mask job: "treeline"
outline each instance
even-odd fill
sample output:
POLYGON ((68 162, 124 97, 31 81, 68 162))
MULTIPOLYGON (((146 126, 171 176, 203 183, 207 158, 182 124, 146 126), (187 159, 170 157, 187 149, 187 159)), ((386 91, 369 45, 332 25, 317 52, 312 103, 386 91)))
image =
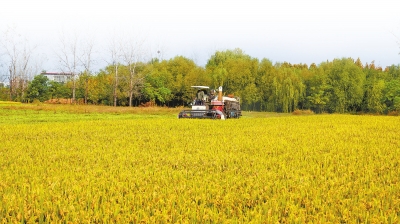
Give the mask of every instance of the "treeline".
MULTIPOLYGON (((167 60, 154 59, 148 62, 135 62, 132 74, 132 64, 111 64, 94 75, 89 75, 84 72, 78 75, 75 79, 63 84, 48 81, 46 77, 37 76, 29 83, 25 95, 13 99, 27 102, 31 102, 35 99, 42 101, 50 99, 72 98, 73 84, 76 88, 76 100, 81 103, 126 106, 137 106, 148 103, 169 107, 186 106, 193 100, 194 92, 190 85, 205 85, 215 88, 223 85, 225 94, 231 94, 240 97, 243 110, 283 112, 291 112, 297 109, 310 109, 317 113, 352 113, 356 112, 375 113, 386 113, 400 110, 400 65, 393 65, 384 69, 376 66, 373 62, 363 64, 360 59, 344 58, 308 65, 304 64, 274 63, 267 59, 259 60, 248 55, 238 48, 234 50, 218 51, 210 57, 205 67, 197 66, 193 60, 180 56, 167 60)), ((5 100, 9 99, 9 89, 3 85, 0 89, 0 99, 5 100)))

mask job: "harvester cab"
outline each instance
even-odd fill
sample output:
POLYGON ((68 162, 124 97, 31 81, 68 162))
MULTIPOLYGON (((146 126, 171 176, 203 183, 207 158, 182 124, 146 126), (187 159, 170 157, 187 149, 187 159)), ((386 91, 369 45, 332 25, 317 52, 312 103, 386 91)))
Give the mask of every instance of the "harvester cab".
POLYGON ((229 97, 223 96, 222 91, 222 87, 218 87, 218 96, 215 90, 211 89, 207 86, 192 86, 196 91, 196 95, 191 105, 192 106, 191 110, 184 110, 179 113, 178 118, 185 118, 208 119, 218 119, 235 118, 239 118, 241 115, 240 105, 239 98, 229 97))

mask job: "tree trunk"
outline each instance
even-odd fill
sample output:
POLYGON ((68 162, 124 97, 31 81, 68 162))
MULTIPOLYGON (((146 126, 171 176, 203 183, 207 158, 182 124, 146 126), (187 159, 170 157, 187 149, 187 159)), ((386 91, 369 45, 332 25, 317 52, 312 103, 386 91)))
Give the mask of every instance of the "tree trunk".
POLYGON ((86 102, 84 102, 87 106, 88 101, 87 103, 88 99, 88 77, 86 77, 85 80, 85 94, 84 101, 86 102))
POLYGON ((136 65, 136 61, 132 68, 132 66, 131 62, 129 66, 130 68, 130 75, 129 92, 129 107, 132 107, 133 96, 134 80, 133 81, 136 65))
POLYGON ((113 104, 115 108, 117 105, 117 95, 118 79, 118 65, 116 65, 115 68, 115 82, 113 94, 113 104))
POLYGON ((76 94, 75 96, 76 90, 76 81, 74 76, 75 76, 73 73, 73 82, 72 97, 72 103, 75 103, 76 97, 75 99, 76 94))
POLYGON ((129 97, 129 107, 132 107, 133 90, 133 77, 131 77, 130 82, 129 97))
POLYGON ((12 101, 12 97, 13 85, 13 81, 12 78, 9 82, 9 100, 12 101))

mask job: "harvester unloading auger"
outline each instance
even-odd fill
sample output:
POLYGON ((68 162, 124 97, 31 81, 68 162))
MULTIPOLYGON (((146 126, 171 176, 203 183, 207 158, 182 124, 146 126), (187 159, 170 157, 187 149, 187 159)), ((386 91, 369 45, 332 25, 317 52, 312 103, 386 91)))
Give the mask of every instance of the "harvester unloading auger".
POLYGON ((191 86, 197 89, 197 94, 195 99, 192 104, 192 110, 184 110, 179 113, 178 118, 206 119, 217 119, 236 118, 240 118, 241 115, 240 102, 239 98, 223 96, 222 91, 222 87, 218 87, 218 95, 216 95, 214 90, 210 90, 209 86, 191 86))

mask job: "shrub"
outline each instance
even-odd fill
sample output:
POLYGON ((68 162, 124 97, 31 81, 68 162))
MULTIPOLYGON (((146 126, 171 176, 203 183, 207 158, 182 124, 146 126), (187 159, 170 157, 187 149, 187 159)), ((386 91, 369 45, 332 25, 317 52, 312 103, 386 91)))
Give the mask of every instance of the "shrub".
POLYGON ((295 115, 310 115, 314 114, 314 112, 308 109, 309 110, 303 110, 297 109, 293 111, 292 114, 295 115))
POLYGON ((139 107, 155 107, 156 105, 155 101, 149 101, 145 103, 141 103, 139 107))
POLYGON ((390 111, 390 113, 389 111, 387 115, 390 116, 399 116, 399 111, 390 111))

